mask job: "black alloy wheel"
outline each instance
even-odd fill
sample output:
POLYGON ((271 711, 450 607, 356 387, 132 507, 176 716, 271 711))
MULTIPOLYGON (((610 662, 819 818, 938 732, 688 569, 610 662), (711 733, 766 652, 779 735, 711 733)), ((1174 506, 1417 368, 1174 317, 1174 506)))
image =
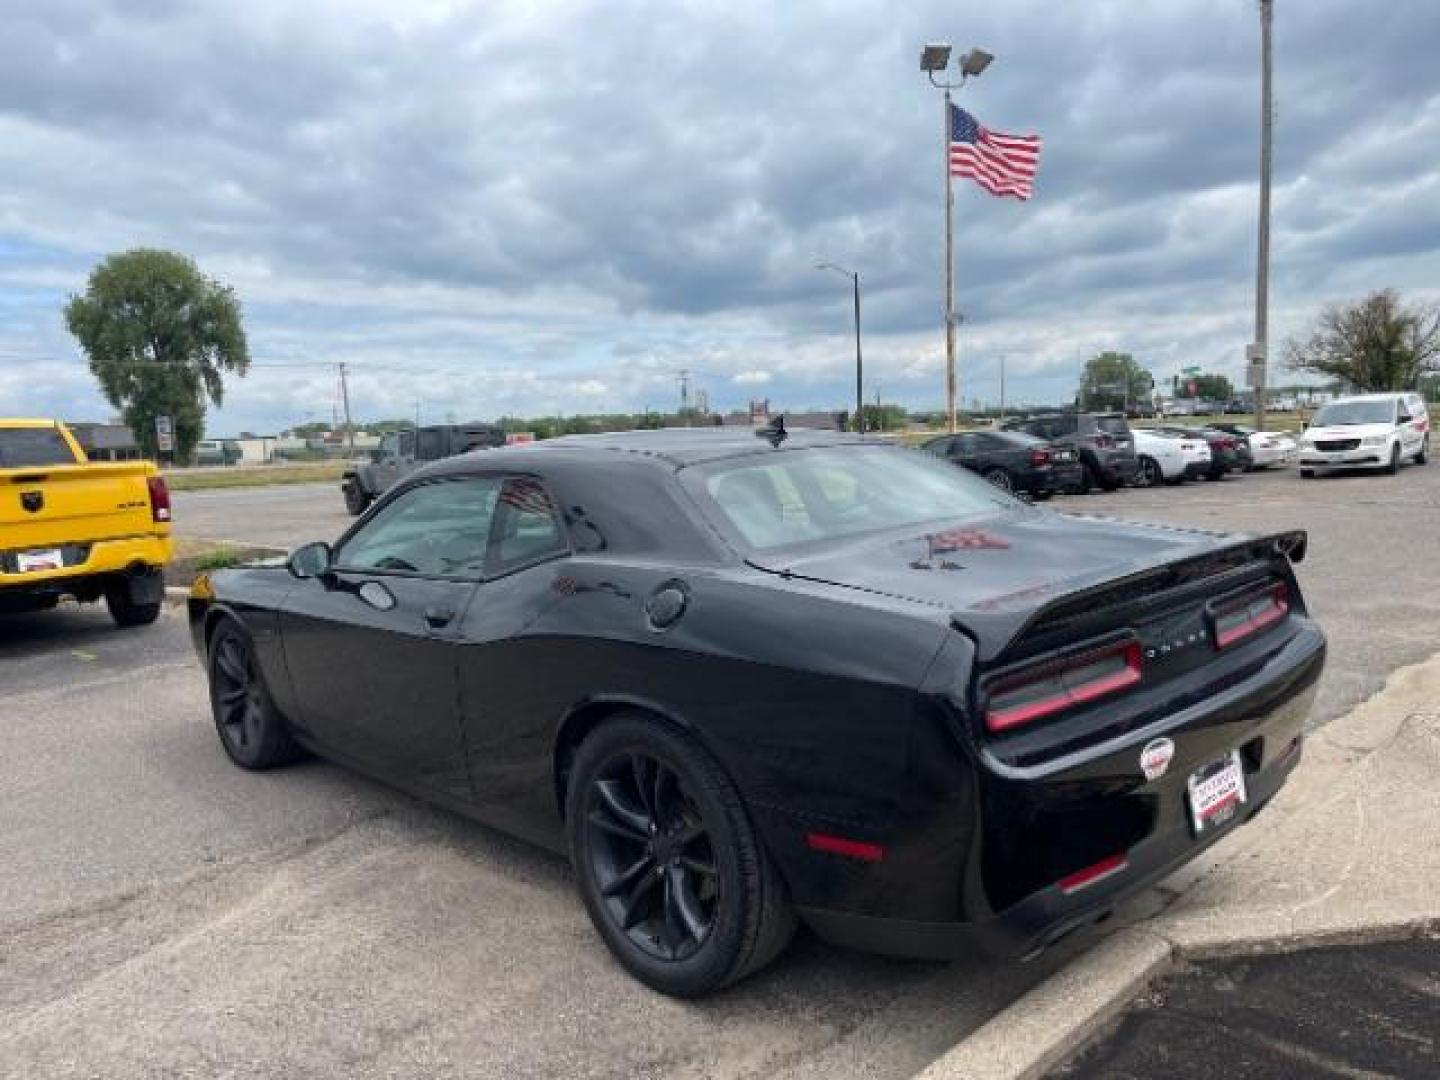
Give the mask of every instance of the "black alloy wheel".
POLYGON ((209 677, 212 712, 223 749, 235 764, 248 769, 266 769, 295 759, 301 752, 290 736, 283 719, 271 700, 255 660, 253 648, 248 636, 236 623, 226 620, 213 634, 210 647, 209 677))
POLYGON ((649 955, 667 961, 682 960, 694 955, 714 930, 719 896, 719 874, 709 832, 698 808, 675 772, 662 760, 640 750, 611 760, 603 772, 591 781, 586 819, 592 868, 609 914, 637 947, 649 955))
POLYGON ((347 511, 353 516, 357 517, 364 513, 371 501, 369 496, 362 490, 357 482, 351 481, 343 485, 343 494, 347 511))
POLYGON ((992 467, 982 474, 985 480, 997 487, 1009 493, 1014 493, 1014 480, 1008 471, 999 467, 992 467))
POLYGON ((567 782, 566 819, 580 891, 594 925, 617 960, 638 979, 662 993, 692 998, 714 991, 764 966, 787 945, 796 924, 780 877, 763 850, 735 787, 714 759, 691 735, 641 713, 625 713, 604 722, 579 747, 567 782))
POLYGON ((1135 486, 1145 488, 1159 486, 1164 480, 1163 472, 1157 462, 1149 456, 1143 456, 1139 459, 1135 486))

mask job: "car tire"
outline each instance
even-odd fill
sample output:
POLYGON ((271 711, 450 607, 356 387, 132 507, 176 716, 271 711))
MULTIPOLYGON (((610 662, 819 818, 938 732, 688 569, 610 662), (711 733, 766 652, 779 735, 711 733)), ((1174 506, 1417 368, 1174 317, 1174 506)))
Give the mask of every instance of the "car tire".
POLYGON ((353 516, 357 517, 363 514, 371 502, 371 498, 356 482, 348 482, 341 487, 347 511, 353 516))
POLYGON ((1400 469, 1400 447, 1398 441, 1391 444, 1391 450, 1388 463, 1385 469, 1386 473, 1390 475, 1397 475, 1400 469))
POLYGON ((1415 465, 1427 465, 1429 457, 1428 453, 1429 447, 1429 436, 1427 433, 1422 440, 1422 443, 1414 458, 1415 465))
POLYGON ((1081 478, 1077 493, 1088 496, 1096 485, 1094 471, 1089 463, 1083 463, 1082 468, 1081 478))
POLYGON ((129 581, 123 578, 106 585, 104 595, 107 607, 111 617, 117 626, 127 628, 153 624, 160 614, 161 602, 139 603, 133 601, 129 581))
POLYGON ((1015 492, 1014 480, 1006 469, 993 467, 984 471, 982 475, 985 480, 995 486, 1011 494, 1015 492))
POLYGON ((1036 501, 1048 501, 1054 496, 1055 492, 1051 490, 1041 490, 1032 493, 1032 498, 1036 501))
POLYGON ((1163 471, 1156 460, 1147 455, 1142 455, 1138 461, 1136 476, 1134 483, 1137 488, 1150 488, 1158 486, 1165 481, 1163 471))
POLYGON ((660 993, 689 999, 711 993, 764 967, 788 945, 797 922, 781 878, 762 845, 736 788, 719 764, 694 737, 644 713, 626 712, 608 719, 581 743, 570 771, 566 799, 566 824, 580 893, 594 926, 617 961, 638 980, 660 993))
POLYGON ((1314 479, 1315 474, 1314 470, 1302 468, 1299 473, 1302 480, 1314 479))
POLYGON ((248 770, 264 770, 291 762, 304 755, 302 749, 294 742, 284 718, 274 704, 255 659, 253 643, 241 624, 227 618, 214 630, 209 642, 207 664, 212 715, 222 747, 232 762, 248 770))

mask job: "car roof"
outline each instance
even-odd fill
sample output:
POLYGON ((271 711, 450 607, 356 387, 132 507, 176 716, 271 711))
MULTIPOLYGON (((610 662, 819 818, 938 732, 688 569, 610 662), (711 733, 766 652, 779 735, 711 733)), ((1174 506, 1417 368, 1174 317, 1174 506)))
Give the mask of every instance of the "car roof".
POLYGON ((671 428, 585 435, 570 435, 528 444, 527 449, 534 453, 562 450, 605 451, 639 455, 662 460, 677 468, 727 458, 791 449, 863 444, 890 444, 876 438, 839 432, 800 428, 788 428, 778 448, 757 429, 733 427, 703 427, 699 428, 671 428))

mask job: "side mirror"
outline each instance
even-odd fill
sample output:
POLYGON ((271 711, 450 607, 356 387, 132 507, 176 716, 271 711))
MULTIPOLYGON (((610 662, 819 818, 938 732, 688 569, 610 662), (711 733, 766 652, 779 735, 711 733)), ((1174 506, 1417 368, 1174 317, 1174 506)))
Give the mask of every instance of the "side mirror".
POLYGON ((308 579, 318 577, 328 572, 332 564, 333 554, 329 544, 322 542, 314 542, 304 545, 291 552, 286 563, 289 572, 298 579, 308 579))

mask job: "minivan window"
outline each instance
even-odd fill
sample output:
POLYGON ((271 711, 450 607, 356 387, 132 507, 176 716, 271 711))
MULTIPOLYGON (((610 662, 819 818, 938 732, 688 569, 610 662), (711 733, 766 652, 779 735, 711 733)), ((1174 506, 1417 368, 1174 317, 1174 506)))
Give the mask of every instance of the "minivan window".
POLYGON ((1395 422, 1396 411, 1396 401, 1383 399, 1334 402, 1326 405, 1316 414, 1312 422, 1312 426, 1343 426, 1391 423, 1395 422))

